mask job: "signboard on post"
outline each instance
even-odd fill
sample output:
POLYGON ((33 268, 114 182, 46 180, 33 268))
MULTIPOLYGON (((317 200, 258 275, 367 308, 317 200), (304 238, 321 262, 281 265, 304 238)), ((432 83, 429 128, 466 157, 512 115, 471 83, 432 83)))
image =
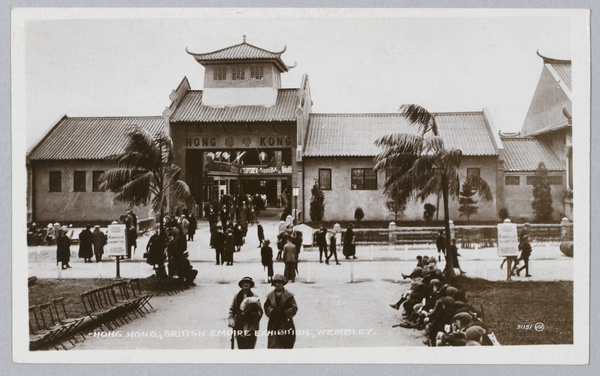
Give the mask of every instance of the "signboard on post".
POLYGON ((503 223, 497 225, 498 231, 498 256, 502 257, 519 256, 519 251, 518 246, 519 244, 517 232, 517 225, 509 222, 508 220, 503 223))
POLYGON ((105 251, 107 256, 127 256, 126 247, 126 224, 112 224, 108 225, 107 240, 107 246, 105 247, 105 251))

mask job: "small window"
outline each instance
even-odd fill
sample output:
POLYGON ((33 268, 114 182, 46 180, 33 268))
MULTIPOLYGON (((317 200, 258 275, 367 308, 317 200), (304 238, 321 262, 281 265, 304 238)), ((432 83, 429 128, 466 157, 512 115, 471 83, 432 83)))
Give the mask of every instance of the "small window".
POLYGON ((331 169, 319 169, 319 189, 322 190, 331 190, 331 169))
MULTIPOLYGON (((562 185, 562 176, 558 175, 560 176, 547 176, 547 181, 549 185, 562 185)), ((534 174, 533 176, 527 176, 527 185, 534 185, 535 182, 537 178, 534 174)))
POLYGON ((377 190, 377 176, 376 172, 372 169, 368 168, 362 168, 358 169, 351 169, 351 190, 377 190))
POLYGON ((245 79, 245 75, 244 68, 238 67, 234 68, 233 69, 232 76, 232 80, 243 80, 245 79))
POLYGON ((61 192, 61 171, 50 171, 49 174, 49 192, 61 192))
POLYGON ((215 67, 213 75, 213 79, 216 80, 226 80, 226 68, 224 67, 215 67))
POLYGON ((76 192, 85 192, 86 190, 86 172, 84 171, 74 171, 74 176, 73 191, 76 192))
POLYGON ((93 171, 93 182, 92 191, 95 192, 99 192, 103 191, 100 187, 100 186, 102 182, 100 178, 104 171, 93 171))
POLYGON ((480 177, 480 168, 467 168, 467 177, 469 177, 473 175, 480 177))
POLYGON ((257 66, 252 66, 250 71, 251 75, 250 78, 253 80, 262 80, 263 78, 263 67, 257 66))
POLYGON ((520 176, 506 176, 505 179, 505 185, 520 185, 520 176))

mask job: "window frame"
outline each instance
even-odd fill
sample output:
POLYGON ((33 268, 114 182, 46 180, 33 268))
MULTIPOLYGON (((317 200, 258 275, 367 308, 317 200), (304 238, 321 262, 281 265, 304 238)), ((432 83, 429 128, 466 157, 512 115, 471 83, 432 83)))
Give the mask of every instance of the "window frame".
POLYGON ((351 168, 351 190, 378 190, 378 179, 377 172, 370 168, 351 168), (374 185, 367 185, 367 172, 373 174, 374 180, 374 185), (355 183, 355 176, 357 177, 359 175, 361 176, 361 183, 355 183), (355 175, 355 174, 355 171, 359 171, 362 173, 355 175))
POLYGON ((62 171, 57 171, 53 170, 55 171, 49 171, 49 192, 62 192, 62 171))
POLYGON ((251 66, 250 69, 250 79, 253 80, 263 80, 264 76, 264 71, 262 66, 251 66), (257 71, 260 74, 256 74, 257 71))
POLYGON ((232 70, 232 80, 236 81, 239 80, 245 80, 245 69, 242 67, 233 67, 232 70))
POLYGON ((87 185, 87 175, 86 171, 78 170, 74 171, 73 172, 73 192, 86 192, 87 190, 86 183, 87 185), (78 177, 79 179, 83 178, 83 180, 82 181, 78 181, 78 177))
POLYGON ((92 172, 92 192, 102 192, 106 191, 104 189, 100 189, 100 184, 102 183, 99 178, 106 171, 95 170, 93 171, 92 172))
POLYGON ((332 169, 330 168, 319 168, 318 171, 318 185, 320 190, 326 190, 324 191, 332 190, 332 169), (328 173, 329 175, 327 184, 324 184, 324 183, 322 179, 323 178, 321 174, 322 172, 324 173, 328 173), (326 185, 328 184, 328 188, 326 185))
POLYGON ((505 182, 504 180, 505 185, 517 186, 521 185, 520 181, 521 183, 520 177, 522 176, 516 175, 506 175, 505 178, 505 182), (516 180, 516 182, 514 181, 509 183, 509 178, 513 180, 516 180))
POLYGON ((222 81, 227 80, 227 68, 225 67, 215 67, 213 73, 213 80, 218 81, 222 81))
POLYGON ((471 167, 466 169, 467 177, 468 178, 472 175, 478 175, 476 176, 481 177, 481 169, 477 167, 471 167), (476 171, 476 174, 475 173, 476 171))

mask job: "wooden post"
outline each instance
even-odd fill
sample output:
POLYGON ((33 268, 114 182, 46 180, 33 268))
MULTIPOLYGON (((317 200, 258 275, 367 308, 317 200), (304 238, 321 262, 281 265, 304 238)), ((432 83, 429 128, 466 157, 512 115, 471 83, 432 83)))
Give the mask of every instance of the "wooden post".
POLYGON ((116 278, 120 278, 120 260, 121 256, 116 256, 116 278))

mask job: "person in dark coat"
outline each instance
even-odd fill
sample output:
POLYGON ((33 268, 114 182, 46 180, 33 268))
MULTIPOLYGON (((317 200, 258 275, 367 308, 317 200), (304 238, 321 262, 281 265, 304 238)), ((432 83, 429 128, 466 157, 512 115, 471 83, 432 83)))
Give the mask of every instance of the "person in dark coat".
POLYGON ((272 277, 272 285, 276 288, 268 294, 264 306, 265 313, 269 318, 267 329, 269 334, 268 337, 268 348, 272 349, 274 348, 289 349, 293 348, 296 339, 295 328, 293 318, 299 310, 293 294, 283 287, 287 282, 283 275, 278 274, 272 277))
POLYGON ((257 234, 259 242, 259 248, 263 246, 264 242, 265 239, 263 226, 259 223, 261 222, 257 222, 257 234))
POLYGON ((270 246, 270 239, 269 241, 268 239, 264 241, 264 244, 261 249, 261 262, 264 268, 266 268, 268 273, 268 279, 269 283, 272 279, 273 273, 273 251, 271 247, 270 246))
POLYGON ((340 265, 340 264, 337 257, 337 245, 336 234, 337 233, 333 232, 330 235, 330 252, 328 256, 326 258, 326 264, 329 264, 329 259, 333 256, 334 256, 336 263, 336 265, 340 265))
POLYGON ((243 231, 242 226, 238 223, 234 226, 233 233, 235 245, 235 251, 238 252, 240 251, 244 241, 243 238, 243 231))
POLYGON ((222 224, 222 226, 225 230, 227 227, 227 223, 229 220, 229 211, 227 207, 227 205, 223 205, 221 210, 219 214, 222 224))
POLYGON ((452 239, 452 244, 450 248, 453 265, 454 268, 458 268, 461 274, 467 274, 461 268, 458 259, 459 253, 458 255, 458 250, 456 244, 456 239, 452 239))
POLYGON ((222 265, 224 262, 224 256, 226 236, 223 232, 223 228, 221 226, 217 226, 212 238, 211 246, 215 249, 216 261, 216 265, 222 265))
POLYGON ((436 245, 438 253, 438 261, 441 261, 441 254, 445 254, 443 255, 446 256, 445 242, 444 233, 442 230, 440 230, 436 239, 436 245))
POLYGON ((259 329, 259 325, 263 312, 260 301, 256 295, 251 290, 255 285, 251 277, 243 277, 238 284, 241 289, 234 297, 229 309, 228 322, 228 326, 234 329, 234 335, 236 338, 238 349, 254 349, 256 344, 256 334, 259 329))
POLYGON ((92 232, 90 231, 91 225, 87 225, 85 229, 80 232, 79 237, 79 250, 78 254, 80 258, 83 258, 85 263, 92 262, 91 258, 93 257, 93 247, 92 249, 93 241, 92 232))
POLYGON ((94 230, 92 233, 92 239, 95 257, 97 262, 101 262, 103 253, 104 253, 103 248, 107 241, 106 236, 100 229, 100 225, 96 225, 94 230))
POLYGON ((70 260, 70 239, 66 235, 66 231, 62 229, 58 229, 58 235, 56 239, 57 249, 57 265, 62 262, 62 269, 72 268, 69 264, 70 260))
POLYGON ((321 264, 323 261, 322 259, 324 254, 326 261, 329 259, 327 249, 327 242, 326 238, 327 234, 325 227, 321 227, 319 232, 317 233, 316 237, 316 241, 317 245, 319 248, 319 260, 321 264))
POLYGON ((194 241, 194 236, 196 232, 197 228, 197 220, 194 214, 192 213, 189 217, 188 222, 189 220, 188 233, 188 241, 194 241))
POLYGON ((343 249, 343 253, 346 259, 350 259, 351 257, 354 259, 358 259, 355 255, 355 237, 352 224, 350 224, 346 232, 344 239, 343 249))
POLYGON ((529 242, 529 235, 525 234, 523 238, 521 245, 521 252, 520 259, 523 260, 524 264, 523 266, 517 269, 516 270, 517 276, 520 276, 520 272, 524 269, 526 270, 526 277, 532 277, 530 276, 528 267, 529 265, 529 258, 531 254, 532 250, 531 246, 529 242))
POLYGON ((159 267, 163 266, 166 258, 165 254, 166 244, 166 237, 164 233, 160 232, 160 225, 156 224, 155 233, 151 236, 148 242, 146 250, 147 254, 147 258, 146 262, 151 265, 155 267, 159 267))
POLYGON ((226 236, 225 240, 225 244, 223 258, 222 262, 226 262, 226 265, 233 265, 233 255, 235 251, 235 240, 234 236, 233 231, 232 229, 229 229, 226 236))

